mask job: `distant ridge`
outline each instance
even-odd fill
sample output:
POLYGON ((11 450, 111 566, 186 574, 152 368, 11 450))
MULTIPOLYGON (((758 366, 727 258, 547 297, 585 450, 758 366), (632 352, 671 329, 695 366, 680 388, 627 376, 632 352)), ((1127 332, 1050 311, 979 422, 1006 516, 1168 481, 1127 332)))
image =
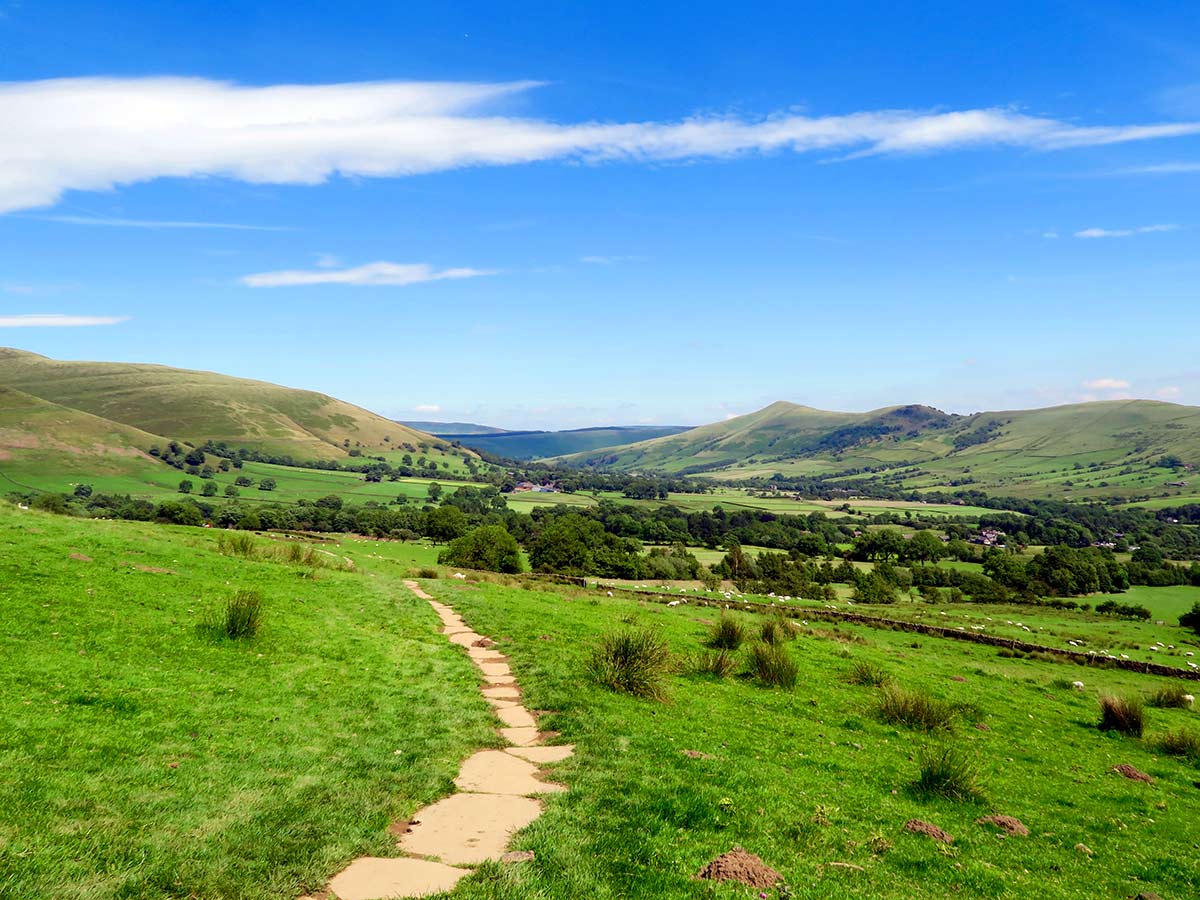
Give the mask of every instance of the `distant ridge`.
POLYGON ((433 433, 444 440, 456 441, 464 446, 498 456, 522 460, 537 459, 584 451, 617 443, 642 441, 674 434, 687 430, 687 426, 603 426, 557 431, 495 431, 487 433, 438 431, 433 433))

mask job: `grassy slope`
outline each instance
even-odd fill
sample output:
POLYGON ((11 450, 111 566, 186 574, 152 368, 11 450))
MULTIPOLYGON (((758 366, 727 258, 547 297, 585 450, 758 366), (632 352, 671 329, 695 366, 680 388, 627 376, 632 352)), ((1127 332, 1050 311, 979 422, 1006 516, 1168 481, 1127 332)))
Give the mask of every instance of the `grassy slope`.
POLYGON ((403 443, 445 446, 443 442, 360 408, 322 394, 213 373, 140 364, 59 361, 18 350, 0 349, 0 383, 40 398, 160 436, 200 443, 211 440, 309 459, 343 458, 348 454, 343 442, 374 451, 390 450, 403 443))
POLYGON ((829 475, 854 469, 887 466, 904 474, 897 484, 909 489, 946 489, 953 480, 995 493, 1036 496, 1161 496, 1181 493, 1165 483, 1192 477, 1152 467, 1153 462, 1166 453, 1200 463, 1200 409, 1162 402, 1141 400, 1096 402, 1043 409, 990 412, 944 420, 945 427, 931 428, 921 422, 914 429, 888 415, 889 410, 861 414, 829 413, 779 402, 755 413, 665 438, 571 456, 568 461, 602 460, 615 469, 673 472, 697 465, 721 466, 704 474, 722 478, 768 477, 777 472, 792 475, 829 475), (834 429, 878 421, 901 423, 903 432, 869 440, 836 452, 817 447, 813 442, 834 429), (972 433, 994 420, 1002 423, 996 438, 955 452, 954 437, 972 433))
POLYGON ((685 429, 671 426, 630 426, 626 427, 600 427, 562 431, 528 432, 470 435, 465 433, 449 435, 474 449, 513 459, 533 459, 557 456, 625 443, 645 440, 677 433, 685 429))
POLYGON ((4 623, 0 678, 0 896, 52 898, 278 898, 288 900, 319 886, 347 860, 361 853, 389 853, 388 823, 447 792, 462 756, 495 740, 470 662, 448 646, 430 610, 397 585, 405 568, 374 559, 369 545, 346 544, 368 570, 360 574, 319 571, 315 580, 293 566, 218 556, 213 531, 70 519, 25 512, 0 503, 0 603, 4 623), (253 643, 209 642, 194 630, 199 619, 238 586, 260 589, 268 599, 264 632, 253 643))
MULTIPOLYGON (((994 650, 889 632, 846 630, 848 644, 810 635, 788 648, 801 665, 801 680, 794 692, 764 689, 742 680, 677 675, 670 678, 671 702, 659 705, 609 693, 588 683, 583 673, 589 646, 624 620, 654 627, 683 655, 697 650, 712 611, 640 606, 637 602, 437 582, 430 589, 462 610, 470 625, 501 640, 531 707, 557 711, 546 723, 578 746, 577 755, 555 770, 572 792, 551 798, 545 816, 519 836, 516 846, 536 852, 536 860, 523 866, 487 867, 453 894, 466 900, 648 897, 652 898, 753 897, 757 892, 696 882, 691 877, 707 860, 740 844, 780 870, 796 898, 915 898, 972 897, 1117 898, 1151 889, 1167 896, 1196 896, 1200 875, 1194 864, 1195 818, 1200 812, 1194 766, 1153 753, 1146 742, 1099 733, 1093 726, 1098 692, 1149 691, 1160 681, 1131 674, 996 657, 994 650), (877 662, 907 686, 925 686, 938 697, 979 706, 948 739, 979 760, 987 799, 977 804, 919 800, 907 787, 916 775, 915 749, 934 739, 875 720, 872 689, 844 683, 854 660, 877 662), (1031 827, 1031 837, 1001 840, 973 820, 994 811, 1017 816, 1031 827), (901 829, 913 817, 937 823, 957 838, 950 851, 901 829), (1154 775, 1153 786, 1127 781, 1109 770, 1124 761, 1154 775), (894 845, 874 854, 868 842, 875 835, 894 845), (1063 686, 1077 677, 1087 682, 1084 693, 1063 686), (685 749, 711 754, 712 760, 686 758, 685 749), (1095 852, 1091 857, 1072 849, 1081 841, 1095 852), (865 871, 829 866, 835 861, 861 866, 865 871)), ((1150 733, 1196 721, 1194 712, 1152 709, 1150 733)))

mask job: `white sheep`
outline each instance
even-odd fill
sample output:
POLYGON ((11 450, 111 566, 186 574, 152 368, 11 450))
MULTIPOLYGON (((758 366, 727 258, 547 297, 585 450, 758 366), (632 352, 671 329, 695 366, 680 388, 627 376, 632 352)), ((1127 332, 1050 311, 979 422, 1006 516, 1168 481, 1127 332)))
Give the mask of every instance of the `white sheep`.
POLYGON ((1190 694, 1186 694, 1182 698, 1184 702, 1189 706, 1193 705, 1194 701, 1194 696, 1190 694))
POLYGON ((1072 681, 1072 687, 1076 690, 1080 691, 1084 690, 1084 683, 1081 681, 1072 681))
POLYGON ((667 603, 668 608, 669 607, 674 607, 679 605, 681 601, 677 600, 674 600, 667 603))

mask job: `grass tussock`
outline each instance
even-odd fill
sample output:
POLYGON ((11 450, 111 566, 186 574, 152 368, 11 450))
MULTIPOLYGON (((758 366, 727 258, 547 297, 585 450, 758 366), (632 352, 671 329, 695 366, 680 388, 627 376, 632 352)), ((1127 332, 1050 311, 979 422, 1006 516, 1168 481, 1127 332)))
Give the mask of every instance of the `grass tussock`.
POLYGON ((416 577, 427 579, 431 579, 440 577, 437 569, 429 567, 418 568, 416 572, 416 577))
POLYGON ((284 543, 261 543, 248 534, 235 532, 218 534, 217 547, 220 554, 246 559, 274 562, 305 567, 311 569, 329 569, 339 571, 354 571, 354 564, 349 560, 301 541, 288 541, 284 543))
POLYGON ((951 704, 931 696, 923 691, 907 689, 893 684, 884 685, 879 697, 877 711, 880 718, 885 722, 926 731, 944 730, 952 727, 955 716, 955 710, 951 704))
POLYGON ((663 700, 666 695, 665 680, 672 663, 669 647, 659 635, 647 629, 628 629, 605 636, 592 655, 589 665, 589 675, 598 683, 614 691, 648 699, 663 700))
POLYGON ((912 786, 916 795, 927 798, 939 798, 962 802, 977 800, 982 797, 976 766, 967 754, 954 745, 943 744, 922 748, 918 754, 919 776, 912 786))
POLYGON ((224 555, 248 558, 256 558, 258 542, 250 535, 245 533, 235 533, 227 534, 223 533, 218 536, 218 551, 224 555))
POLYGON ((1190 696, 1188 690, 1181 684, 1168 684, 1162 686, 1148 697, 1146 702, 1149 706, 1159 708, 1188 708, 1191 704, 1187 698, 1190 696))
POLYGON ((738 659, 735 651, 721 649, 697 653, 690 661, 689 670, 692 674, 703 675, 711 675, 721 679, 730 676, 737 669, 738 659))
POLYGON ((763 684, 790 689, 794 687, 797 680, 798 668, 790 653, 780 644, 757 643, 751 648, 748 662, 750 673, 763 684))
POLYGON ((848 682, 854 685, 874 687, 882 687, 891 683, 892 676, 881 667, 873 663, 861 660, 854 663, 848 676, 848 682))
POLYGON ((260 632, 264 614, 264 598, 260 592, 253 590, 239 590, 226 600, 224 605, 212 611, 201 624, 197 626, 197 632, 208 639, 218 641, 225 639, 234 640, 252 640, 260 632))
POLYGON ((723 615, 711 629, 706 643, 711 649, 730 650, 738 650, 746 639, 745 627, 737 620, 727 615, 723 615))
POLYGON ((768 619, 761 624, 759 634, 761 642, 771 645, 778 645, 796 639, 796 630, 784 619, 768 619))
POLYGON ((1162 734, 1155 743, 1156 748, 1164 754, 1187 758, 1195 762, 1200 762, 1200 734, 1185 728, 1176 729, 1162 734))
POLYGON ((1101 715, 1098 726, 1101 731, 1116 731, 1122 734, 1141 738, 1145 724, 1145 712, 1141 699, 1133 697, 1102 696, 1099 701, 1101 715))

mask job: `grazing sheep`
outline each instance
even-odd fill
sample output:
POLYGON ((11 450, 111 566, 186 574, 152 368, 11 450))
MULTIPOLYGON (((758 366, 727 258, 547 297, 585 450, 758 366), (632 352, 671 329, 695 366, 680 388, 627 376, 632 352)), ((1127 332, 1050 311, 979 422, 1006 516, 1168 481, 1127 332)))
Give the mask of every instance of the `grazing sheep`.
POLYGON ((668 608, 669 607, 674 607, 680 605, 681 601, 677 600, 674 600, 667 603, 668 608))
POLYGON ((1190 694, 1185 694, 1182 699, 1188 706, 1192 706, 1194 703, 1194 696, 1190 694))
POLYGON ((1080 691, 1084 690, 1084 683, 1081 681, 1072 681, 1072 687, 1076 690, 1080 691))

